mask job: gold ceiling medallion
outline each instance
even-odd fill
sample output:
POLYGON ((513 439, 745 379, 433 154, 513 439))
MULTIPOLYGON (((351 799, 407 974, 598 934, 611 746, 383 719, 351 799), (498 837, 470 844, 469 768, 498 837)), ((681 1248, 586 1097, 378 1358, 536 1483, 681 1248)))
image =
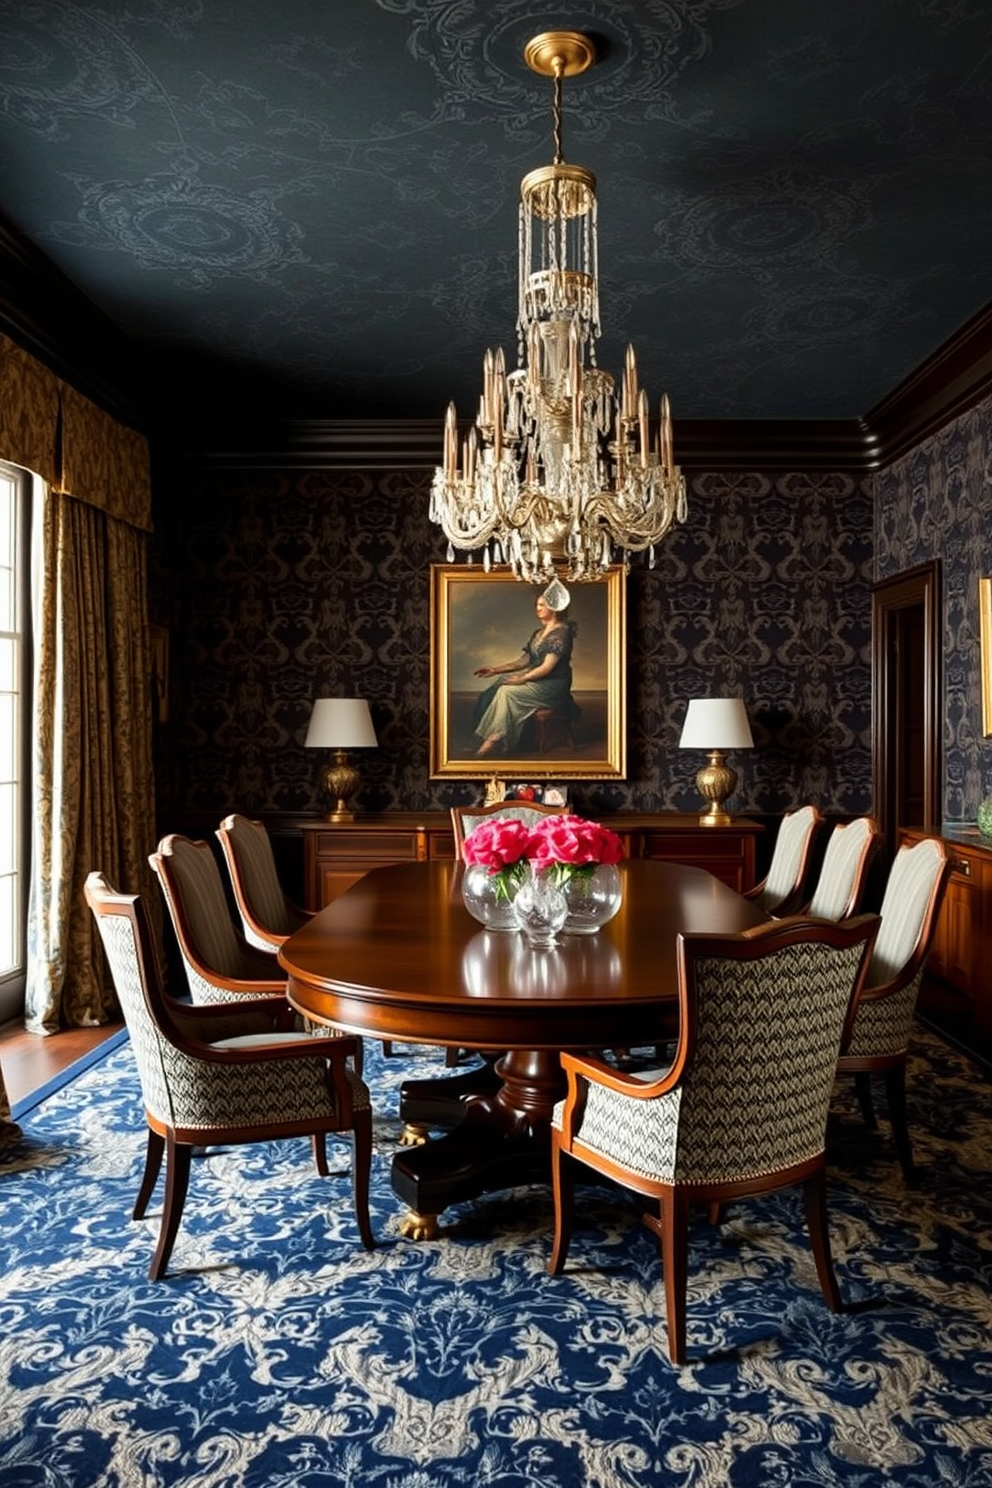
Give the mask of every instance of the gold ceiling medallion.
POLYGON ((481 552, 483 569, 506 562, 519 580, 546 581, 558 571, 571 580, 597 580, 618 560, 628 567, 630 554, 646 552, 653 567, 655 546, 686 513, 686 482, 673 460, 671 419, 667 396, 661 399, 655 439, 651 435, 647 394, 638 386, 634 348, 628 344, 619 395, 612 376, 596 366, 596 343, 601 333, 599 309, 596 180, 591 170, 562 160, 562 78, 583 74, 596 60, 591 39, 570 30, 537 35, 525 48, 524 59, 532 71, 554 79, 554 160, 523 177, 519 211, 518 366, 508 374, 502 348, 486 351, 478 416, 459 449, 456 406, 449 404, 444 431, 444 459, 433 479, 430 515, 447 536, 449 563, 457 551, 481 552))

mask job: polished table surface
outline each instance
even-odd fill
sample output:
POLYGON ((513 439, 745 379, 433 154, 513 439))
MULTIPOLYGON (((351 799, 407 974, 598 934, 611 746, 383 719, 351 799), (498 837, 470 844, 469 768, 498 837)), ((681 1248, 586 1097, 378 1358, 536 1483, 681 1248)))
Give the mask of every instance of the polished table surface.
MULTIPOLYGON (((543 1174, 551 1110, 564 1089, 558 1051, 638 1046, 671 1038, 677 1028, 677 933, 733 933, 764 922, 766 914, 703 870, 654 860, 634 860, 622 863, 623 903, 617 916, 593 936, 560 935, 557 948, 532 951, 519 933, 487 932, 466 912, 460 896, 461 865, 443 861, 375 868, 288 939, 278 957, 287 973, 289 1001, 302 1013, 354 1032, 391 1040, 506 1051, 496 1067, 499 1078, 461 1106, 457 1130, 394 1160, 393 1185, 418 1216, 433 1216, 454 1200, 543 1174)), ((427 1221, 409 1226, 409 1234, 434 1233, 427 1221)))

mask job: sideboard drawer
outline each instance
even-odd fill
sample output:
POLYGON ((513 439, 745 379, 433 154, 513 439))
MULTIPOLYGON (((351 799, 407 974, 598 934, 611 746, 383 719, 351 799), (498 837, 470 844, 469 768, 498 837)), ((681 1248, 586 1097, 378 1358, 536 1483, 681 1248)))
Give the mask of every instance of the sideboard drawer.
MULTIPOLYGON (((371 814, 343 824, 314 820, 301 823, 304 846, 304 883, 307 908, 316 910, 331 902, 372 868, 396 863, 450 860, 454 857, 454 836, 449 812, 371 814)), ((664 813, 652 814, 618 813, 600 818, 621 835, 628 856, 654 858, 704 868, 740 893, 754 883, 755 838, 763 829, 758 823, 741 818, 718 828, 702 828, 695 814, 664 813)))

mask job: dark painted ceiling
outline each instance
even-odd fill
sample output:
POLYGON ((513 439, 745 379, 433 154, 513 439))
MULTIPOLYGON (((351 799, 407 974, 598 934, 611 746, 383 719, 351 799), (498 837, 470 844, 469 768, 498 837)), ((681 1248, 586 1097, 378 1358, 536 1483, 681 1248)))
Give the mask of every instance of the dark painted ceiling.
POLYGON ((562 8, 520 0, 122 0, 1 0, 0 22, 0 209, 31 241, 173 375, 172 386, 193 397, 261 398, 273 411, 315 417, 441 418, 451 396, 466 416, 476 408, 483 349, 501 343, 515 355, 516 202, 521 174, 551 159, 551 85, 525 68, 522 48, 535 33, 559 25, 595 35, 602 60, 564 88, 564 156, 598 175, 603 365, 619 372, 624 341, 632 339, 652 401, 667 388, 676 418, 854 418, 867 412, 992 297, 992 3, 978 0, 581 0, 562 8))

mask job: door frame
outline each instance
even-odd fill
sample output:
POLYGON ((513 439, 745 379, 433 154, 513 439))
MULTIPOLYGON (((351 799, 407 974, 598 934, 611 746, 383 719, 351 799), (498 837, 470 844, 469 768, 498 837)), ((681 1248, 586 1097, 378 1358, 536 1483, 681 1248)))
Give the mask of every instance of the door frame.
POLYGON ((880 825, 887 855, 890 859, 896 850, 893 800, 895 785, 892 775, 894 733, 898 725, 898 640, 901 611, 922 606, 924 624, 923 709, 928 725, 924 733, 924 820, 919 823, 905 823, 936 834, 941 830, 943 805, 943 744, 941 620, 941 562, 935 559, 874 583, 872 587, 872 748, 873 812, 880 825))

